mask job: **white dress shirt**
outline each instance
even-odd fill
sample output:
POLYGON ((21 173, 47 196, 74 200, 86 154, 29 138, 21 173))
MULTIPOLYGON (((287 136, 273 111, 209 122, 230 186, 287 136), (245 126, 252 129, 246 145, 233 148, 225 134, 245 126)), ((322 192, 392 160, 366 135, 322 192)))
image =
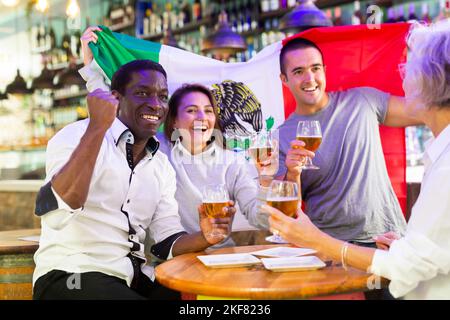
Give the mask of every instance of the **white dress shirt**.
POLYGON ((450 299, 450 151, 450 124, 432 142, 427 148, 424 156, 425 172, 420 194, 412 210, 405 237, 393 242, 389 251, 376 250, 370 271, 391 280, 389 289, 394 297, 403 297, 407 299, 450 299))
MULTIPOLYGON (((147 228, 152 239, 157 243, 177 233, 184 231, 178 213, 178 206, 174 196, 176 188, 175 173, 166 156, 159 151, 153 152, 147 151, 146 156, 131 170, 126 159, 126 143, 134 143, 134 138, 128 128, 117 118, 105 135, 94 167, 87 200, 82 209, 73 210, 57 196, 58 208, 41 216, 41 236, 39 248, 35 255, 36 268, 33 277, 33 283, 41 276, 52 270, 61 270, 72 273, 92 272, 100 272, 123 279, 130 285, 134 272, 128 255, 133 244, 129 240, 129 226, 127 217, 121 210, 128 212, 132 228, 136 231, 136 242, 141 243, 138 255, 145 258, 143 245, 147 228)), ((63 167, 70 157, 86 130, 89 118, 66 126, 50 140, 47 147, 46 178, 47 182, 63 167)), ((140 269, 153 280, 154 276, 152 267, 142 264, 140 269)))

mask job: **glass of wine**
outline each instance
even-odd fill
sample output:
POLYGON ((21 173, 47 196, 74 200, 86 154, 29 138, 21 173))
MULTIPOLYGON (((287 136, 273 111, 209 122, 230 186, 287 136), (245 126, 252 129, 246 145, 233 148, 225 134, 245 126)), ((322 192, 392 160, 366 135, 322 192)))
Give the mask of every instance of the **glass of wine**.
MULTIPOLYGON (((319 147, 322 141, 322 136, 321 127, 319 121, 313 120, 315 121, 299 121, 297 126, 296 139, 304 142, 305 146, 304 148, 310 151, 315 152, 319 147)), ((306 160, 302 168, 303 170, 314 169, 319 169, 319 167, 313 164, 311 157, 306 157, 306 160)))
MULTIPOLYGON (((202 200, 203 206, 205 210, 206 215, 211 218, 223 218, 228 216, 224 213, 223 208, 227 206, 229 201, 229 197, 227 189, 225 184, 213 184, 207 185, 202 189, 202 200)), ((214 237, 225 236, 217 230, 213 229, 209 234, 210 236, 214 237)))
MULTIPOLYGON (((273 180, 270 185, 267 195, 266 200, 267 204, 281 211, 286 215, 291 217, 296 218, 297 216, 299 201, 298 187, 297 183, 288 181, 273 180)), ((275 243, 287 243, 275 230, 272 236, 267 237, 266 240, 267 241, 275 243)))
POLYGON ((248 150, 248 154, 255 164, 261 176, 273 176, 277 173, 278 169, 278 142, 272 137, 272 133, 269 131, 260 131, 262 132, 254 133, 250 138, 250 146, 248 150))

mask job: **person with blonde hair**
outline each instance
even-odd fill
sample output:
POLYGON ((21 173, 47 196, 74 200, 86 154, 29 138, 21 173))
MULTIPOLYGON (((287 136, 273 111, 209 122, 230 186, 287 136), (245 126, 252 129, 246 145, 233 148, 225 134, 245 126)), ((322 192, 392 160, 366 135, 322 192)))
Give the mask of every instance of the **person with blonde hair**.
POLYGON ((406 101, 406 110, 411 116, 421 119, 432 131, 434 138, 427 146, 424 156, 425 171, 420 194, 413 208, 405 235, 400 238, 388 234, 378 237, 379 244, 383 244, 389 250, 383 250, 358 246, 333 238, 316 227, 305 214, 301 213, 297 219, 290 218, 272 207, 265 205, 261 209, 270 215, 269 221, 271 230, 275 230, 284 238, 295 245, 311 247, 336 260, 341 261, 344 268, 350 266, 367 271, 390 280, 389 290, 394 297, 408 299, 450 299, 450 78, 450 18, 429 26, 413 25, 407 40, 410 51, 407 63, 401 66, 405 72, 403 83, 406 101))

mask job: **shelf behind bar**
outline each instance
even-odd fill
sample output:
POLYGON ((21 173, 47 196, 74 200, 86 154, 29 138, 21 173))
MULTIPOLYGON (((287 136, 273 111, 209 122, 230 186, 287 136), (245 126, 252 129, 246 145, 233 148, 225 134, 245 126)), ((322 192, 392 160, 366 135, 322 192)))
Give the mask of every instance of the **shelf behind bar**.
MULTIPOLYGON (((188 23, 181 28, 174 29, 172 30, 172 34, 176 35, 190 32, 195 31, 196 31, 202 26, 211 24, 213 22, 211 17, 206 17, 201 20, 188 23)), ((140 38, 146 40, 157 40, 163 37, 165 35, 162 33, 158 33, 156 34, 149 34, 141 36, 140 38)))

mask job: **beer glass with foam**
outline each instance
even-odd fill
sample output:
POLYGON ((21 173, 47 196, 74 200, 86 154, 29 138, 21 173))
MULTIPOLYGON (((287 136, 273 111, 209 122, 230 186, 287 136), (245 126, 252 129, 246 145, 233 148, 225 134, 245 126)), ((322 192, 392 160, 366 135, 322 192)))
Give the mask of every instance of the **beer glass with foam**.
POLYGON ((273 176, 277 173, 278 169, 278 141, 272 137, 272 133, 269 131, 262 131, 253 134, 250 138, 250 146, 248 150, 248 154, 255 164, 261 176, 273 176))
MULTIPOLYGON (((297 216, 299 201, 298 185, 294 182, 287 181, 273 180, 270 185, 267 195, 266 201, 268 205, 273 207, 279 210, 285 214, 291 217, 296 218, 297 216)), ((275 229, 273 235, 266 238, 267 241, 275 243, 287 243, 281 236, 280 237, 275 229)))
MULTIPOLYGON (((321 127, 319 121, 313 120, 315 121, 299 121, 297 126, 296 139, 304 142, 305 146, 304 148, 310 151, 315 152, 319 147, 322 141, 322 136, 321 127)), ((302 167, 303 170, 315 169, 319 169, 319 167, 313 164, 311 157, 306 157, 304 165, 302 167)))
MULTIPOLYGON (((227 213, 224 212, 223 208, 227 206, 229 199, 228 192, 225 184, 211 184, 205 186, 202 191, 202 200, 203 206, 208 217, 213 218, 220 218, 227 217, 227 213)), ((215 237, 220 236, 226 237, 217 230, 213 229, 210 235, 215 237)))

